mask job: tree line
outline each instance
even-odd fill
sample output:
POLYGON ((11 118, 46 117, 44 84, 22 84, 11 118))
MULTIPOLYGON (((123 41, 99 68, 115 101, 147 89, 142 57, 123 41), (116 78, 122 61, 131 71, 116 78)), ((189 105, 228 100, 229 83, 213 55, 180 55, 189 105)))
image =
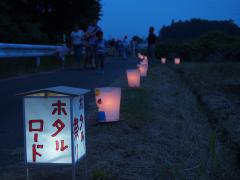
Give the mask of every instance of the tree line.
POLYGON ((163 27, 160 31, 157 45, 156 52, 158 58, 165 56, 169 58, 173 58, 174 56, 178 56, 187 61, 207 61, 205 62, 214 61, 240 61, 240 28, 232 20, 224 21, 213 21, 197 19, 193 19, 189 21, 181 21, 175 22, 173 21, 171 25, 163 27))
POLYGON ((159 33, 160 39, 163 40, 189 40, 200 37, 201 36, 211 31, 220 31, 232 36, 240 36, 240 28, 235 24, 233 20, 217 21, 206 20, 200 19, 190 19, 192 20, 182 21, 181 20, 176 22, 173 20, 170 26, 163 26, 159 33))
POLYGON ((61 42, 63 33, 70 33, 76 23, 80 25, 82 28, 86 28, 90 22, 94 19, 99 19, 101 15, 101 7, 100 0, 16 0, 12 1, 6 0, 0 0, 0 42, 25 43, 52 43, 61 42))

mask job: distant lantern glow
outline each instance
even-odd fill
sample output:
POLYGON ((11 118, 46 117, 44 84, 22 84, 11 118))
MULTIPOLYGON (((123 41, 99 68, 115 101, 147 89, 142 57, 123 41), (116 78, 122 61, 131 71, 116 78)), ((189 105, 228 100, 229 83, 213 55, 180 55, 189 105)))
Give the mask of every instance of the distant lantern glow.
POLYGON ((140 73, 138 69, 133 69, 135 70, 127 70, 127 74, 128 84, 129 87, 139 87, 140 85, 140 73))
POLYGON ((174 64, 179 65, 181 63, 181 59, 179 58, 175 58, 174 60, 174 64))
POLYGON ((145 77, 147 76, 148 66, 148 64, 141 63, 143 64, 139 64, 138 67, 138 68, 140 72, 140 76, 145 77))
POLYGON ((165 57, 163 57, 162 59, 161 57, 161 62, 162 64, 166 64, 166 60, 167 61, 165 57))
POLYGON ((120 111, 121 93, 121 88, 109 87, 105 87, 107 88, 96 88, 95 91, 95 96, 96 102, 98 109, 98 118, 99 122, 112 122, 119 121, 120 117, 120 111))

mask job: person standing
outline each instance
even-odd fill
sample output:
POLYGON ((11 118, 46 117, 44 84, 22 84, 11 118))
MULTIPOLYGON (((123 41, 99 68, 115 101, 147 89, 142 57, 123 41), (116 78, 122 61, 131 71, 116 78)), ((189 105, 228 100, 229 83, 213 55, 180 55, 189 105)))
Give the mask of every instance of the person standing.
POLYGON ((106 48, 106 42, 103 38, 103 33, 101 30, 96 33, 97 40, 96 41, 96 67, 98 71, 102 74, 104 74, 104 64, 106 52, 107 51, 106 48))
POLYGON ((75 57, 76 62, 77 62, 79 65, 82 57, 83 46, 84 32, 77 24, 74 29, 71 33, 71 42, 73 49, 75 57))
POLYGON ((90 67, 92 70, 95 69, 96 63, 95 64, 96 52, 96 44, 95 44, 97 39, 96 37, 96 33, 102 29, 97 25, 97 21, 95 18, 91 23, 86 32, 85 38, 86 40, 86 54, 87 62, 90 66, 90 67))
POLYGON ((135 59, 136 55, 136 52, 137 40, 133 37, 131 41, 131 49, 132 55, 135 59))
POLYGON ((123 47, 122 51, 123 49, 122 55, 124 59, 128 59, 127 58, 129 47, 128 37, 126 36, 124 36, 122 43, 123 47))
POLYGON ((156 40, 157 38, 154 32, 154 27, 150 27, 149 30, 149 34, 147 39, 148 41, 148 54, 149 60, 151 60, 155 59, 155 54, 156 40))

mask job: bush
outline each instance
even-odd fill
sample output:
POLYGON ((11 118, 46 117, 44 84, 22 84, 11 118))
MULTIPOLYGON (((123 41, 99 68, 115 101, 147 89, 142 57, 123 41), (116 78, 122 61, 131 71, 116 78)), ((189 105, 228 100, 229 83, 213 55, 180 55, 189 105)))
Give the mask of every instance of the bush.
POLYGON ((159 41, 157 45, 156 52, 157 57, 160 58, 164 56, 169 58, 173 58, 179 56, 186 61, 240 61, 240 37, 233 37, 222 32, 218 31, 212 31, 214 32, 209 32, 198 39, 185 41, 177 41, 179 40, 173 41, 159 41))

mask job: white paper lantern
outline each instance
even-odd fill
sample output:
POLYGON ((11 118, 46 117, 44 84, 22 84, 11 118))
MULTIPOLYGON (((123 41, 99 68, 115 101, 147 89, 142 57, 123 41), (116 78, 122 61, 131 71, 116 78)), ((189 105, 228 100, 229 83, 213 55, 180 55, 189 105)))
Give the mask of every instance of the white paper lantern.
POLYGON ((181 63, 181 59, 179 58, 175 58, 174 60, 174 64, 179 65, 181 63))
POLYGON ((98 118, 99 122, 112 122, 119 121, 120 115, 120 111, 121 93, 121 88, 111 87, 106 87, 104 88, 96 88, 95 90, 95 94, 96 102, 98 109, 98 118))
POLYGON ((140 63, 142 64, 138 64, 138 68, 140 73, 140 76, 145 77, 147 76, 148 66, 148 64, 140 63))
POLYGON ((128 84, 129 87, 139 87, 140 85, 140 73, 138 69, 133 69, 135 70, 127 70, 127 74, 128 84))
POLYGON ((84 98, 84 95, 90 90, 63 86, 58 86, 49 88, 36 90, 20 94, 24 96, 23 100, 24 110, 24 118, 25 138, 26 164, 75 164, 82 159, 82 157, 86 155, 85 132, 84 98))
POLYGON ((166 64, 167 59, 164 57, 162 59, 161 57, 161 62, 162 64, 166 64))

